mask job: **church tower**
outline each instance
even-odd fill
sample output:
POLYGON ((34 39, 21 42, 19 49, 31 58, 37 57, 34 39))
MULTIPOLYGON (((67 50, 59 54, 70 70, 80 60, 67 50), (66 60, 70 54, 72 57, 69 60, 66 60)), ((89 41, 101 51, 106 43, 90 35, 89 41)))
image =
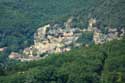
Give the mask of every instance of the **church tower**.
POLYGON ((90 19, 89 19, 88 23, 89 23, 88 27, 88 31, 93 31, 93 25, 96 24, 96 19, 92 18, 90 19))

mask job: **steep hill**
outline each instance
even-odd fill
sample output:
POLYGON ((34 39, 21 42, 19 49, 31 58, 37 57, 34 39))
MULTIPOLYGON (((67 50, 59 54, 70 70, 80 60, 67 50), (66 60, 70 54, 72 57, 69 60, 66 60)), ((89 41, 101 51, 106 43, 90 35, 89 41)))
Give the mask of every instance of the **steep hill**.
POLYGON ((89 18, 96 18, 98 23, 98 26, 103 29, 103 27, 111 27, 115 28, 120 27, 124 27, 125 21, 124 22, 125 16, 124 8, 125 9, 124 3, 125 1, 123 0, 91 0, 93 1, 87 0, 43 0, 0 0, 0 47, 8 47, 13 51, 19 51, 19 49, 22 49, 32 44, 33 44, 33 35, 37 28, 44 24, 48 23, 55 21, 57 22, 65 20, 65 18, 66 18, 73 15, 76 16, 80 17, 83 21, 82 22, 83 25, 80 27, 87 27, 87 23, 89 18))
POLYGON ((115 41, 105 44, 99 46, 97 45, 90 47, 82 47, 78 49, 74 49, 71 51, 60 55, 52 55, 43 60, 36 61, 30 62, 22 62, 24 63, 18 62, 14 62, 16 61, 7 64, 4 66, 0 65, 1 68, 0 73, 0 83, 124 83, 125 81, 125 50, 125 39, 124 39, 120 41, 115 41))

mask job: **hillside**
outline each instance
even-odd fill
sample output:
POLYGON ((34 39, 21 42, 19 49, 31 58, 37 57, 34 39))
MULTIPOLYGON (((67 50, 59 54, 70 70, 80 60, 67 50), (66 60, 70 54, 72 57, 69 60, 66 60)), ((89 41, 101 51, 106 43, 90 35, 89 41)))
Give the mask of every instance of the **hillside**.
POLYGON ((48 23, 64 21, 67 17, 72 16, 72 15, 77 16, 81 19, 82 19, 81 24, 82 22, 81 28, 85 27, 86 28, 87 27, 87 23, 89 18, 96 18, 97 20, 98 27, 104 29, 103 27, 107 28, 110 27, 116 28, 120 27, 124 27, 125 21, 124 23, 125 15, 124 8, 125 10, 124 1, 125 0, 92 0, 94 1, 86 0, 57 0, 36 0, 38 1, 32 0, 0 0, 0 43, 0 47, 8 47, 13 51, 19 51, 19 49, 23 49, 28 46, 32 44, 33 44, 33 35, 37 28, 44 24, 48 23))
POLYGON ((0 0, 0 83, 125 83, 125 0, 0 0))
POLYGON ((73 16, 69 18, 68 17, 67 21, 59 23, 55 23, 51 24, 52 23, 43 26, 37 29, 37 30, 34 34, 34 44, 33 44, 29 47, 25 48, 22 53, 15 52, 11 52, 9 56, 8 55, 9 59, 13 59, 21 61, 24 61, 39 60, 40 58, 45 59, 48 55, 49 54, 54 54, 64 53, 69 51, 74 48, 80 48, 82 46, 88 47, 94 44, 98 45, 113 41, 114 40, 121 40, 125 36, 125 32, 124 28, 109 28, 104 32, 100 29, 98 27, 96 21, 96 19, 90 18, 88 21, 88 27, 86 28, 82 28, 78 25, 77 24, 79 19, 77 17, 73 17, 73 16))
POLYGON ((115 41, 105 44, 99 46, 97 45, 90 47, 82 47, 78 49, 73 49, 72 51, 65 53, 61 55, 60 54, 54 55, 52 55, 43 60, 36 61, 30 62, 22 62, 24 63, 18 62, 13 62, 6 64, 6 65, 0 73, 0 83, 124 83, 125 81, 125 66, 124 68, 125 62, 125 42, 124 38, 123 40, 119 41, 115 41))

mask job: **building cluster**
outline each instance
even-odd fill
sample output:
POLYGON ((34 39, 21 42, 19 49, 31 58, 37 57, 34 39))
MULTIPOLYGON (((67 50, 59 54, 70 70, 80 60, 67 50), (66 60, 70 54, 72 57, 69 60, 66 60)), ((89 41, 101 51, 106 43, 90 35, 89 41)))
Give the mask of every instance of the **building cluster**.
POLYGON ((25 56, 16 52, 11 52, 10 56, 9 54, 9 59, 13 59, 18 60, 24 62, 22 61, 27 61, 38 60, 41 58, 37 56, 25 56))
POLYGON ((103 33, 99 28, 95 26, 96 24, 96 19, 91 18, 88 22, 89 24, 88 23, 88 28, 83 30, 84 32, 89 31, 89 32, 93 32, 93 40, 95 44, 102 44, 106 42, 109 42, 115 39, 118 40, 122 39, 123 37, 124 35, 125 37, 125 28, 108 28, 107 33, 103 33))
POLYGON ((81 30, 78 28, 74 28, 70 26, 72 26, 72 22, 73 18, 70 18, 69 20, 62 25, 60 24, 52 24, 54 25, 49 24, 39 28, 35 34, 34 35, 34 45, 31 46, 31 47, 24 49, 24 54, 26 55, 35 56, 33 55, 38 56, 39 56, 43 54, 48 55, 46 54, 53 53, 62 53, 68 51, 70 51, 73 45, 74 46, 80 46, 80 44, 76 42, 81 34, 81 30))
POLYGON ((113 40, 118 40, 122 39, 125 34, 125 30, 123 28, 119 29, 113 28, 109 28, 107 33, 105 34, 103 34, 100 30, 96 31, 94 31, 93 39, 96 45, 97 44, 102 44, 106 42, 109 42, 113 40))
MULTIPOLYGON (((122 38, 125 34, 125 30, 123 28, 119 29, 114 28, 109 28, 107 34, 102 33, 102 31, 95 26, 96 24, 96 19, 91 18, 88 22, 88 28, 86 29, 82 29, 71 26, 73 25, 73 17, 70 17, 65 23, 61 24, 57 23, 53 24, 48 24, 42 27, 38 28, 35 34, 34 35, 34 44, 29 47, 24 49, 23 54, 24 55, 17 54, 19 53, 12 52, 9 57, 10 59, 14 59, 22 61, 26 61, 37 60, 43 58, 43 59, 47 57, 49 55, 47 54, 57 53, 61 53, 65 52, 70 51, 72 47, 80 47, 81 45, 82 44, 77 42, 77 41, 84 32, 92 32, 93 34, 93 40, 95 44, 102 44, 108 41, 115 40, 113 39, 118 39, 118 40, 122 38)), ((87 44, 84 46, 88 47, 89 45, 87 44)))

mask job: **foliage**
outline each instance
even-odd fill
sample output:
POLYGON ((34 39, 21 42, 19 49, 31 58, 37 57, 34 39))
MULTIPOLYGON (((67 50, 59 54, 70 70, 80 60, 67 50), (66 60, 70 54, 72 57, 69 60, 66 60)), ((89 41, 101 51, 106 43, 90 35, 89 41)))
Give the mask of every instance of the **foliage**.
POLYGON ((32 44, 33 44, 33 35, 37 28, 44 24, 49 23, 62 21, 67 19, 68 17, 74 15, 72 16, 78 17, 77 22, 78 23, 73 25, 75 26, 79 26, 79 28, 87 28, 88 20, 90 18, 96 18, 97 20, 97 25, 99 28, 103 28, 108 26, 111 27, 125 27, 125 21, 122 19, 125 19, 125 15, 124 8, 125 8, 124 4, 124 0, 80 0, 36 0, 0 0, 0 47, 8 47, 13 51, 19 51, 32 44))
MULTIPOLYGON (((37 28, 47 23, 52 23, 61 21, 65 21, 69 16, 73 16, 77 17, 77 18, 73 25, 74 27, 77 26, 80 28, 87 28, 89 18, 96 18, 97 22, 97 27, 102 29, 104 33, 106 33, 105 29, 112 27, 117 28, 121 27, 125 27, 125 10, 124 12, 125 7, 124 5, 125 1, 123 0, 68 0, 0 0, 0 47, 7 47, 9 48, 2 53, 0 53, 0 83, 125 83, 125 44, 125 39, 120 41, 116 41, 110 42, 106 44, 98 46, 83 47, 75 49, 69 52, 61 54, 55 54, 51 55, 45 59, 36 61, 28 62, 11 61, 7 59, 8 54, 12 51, 22 51, 24 48, 33 44, 33 35, 37 28)), ((83 41, 85 43, 90 41, 93 34, 89 33, 84 33, 79 41, 83 41)))
POLYGON ((5 73, 3 73, 5 74, 0 76, 0 83, 123 83, 125 82, 124 77, 124 69, 125 69, 124 65, 125 61, 124 62, 125 56, 125 51, 124 53, 125 45, 125 40, 120 40, 122 41, 118 41, 110 42, 106 44, 98 46, 97 45, 89 47, 82 47, 77 49, 73 49, 72 51, 59 55, 61 54, 55 55, 57 54, 51 55, 50 55, 45 59, 40 60, 36 61, 28 62, 21 62, 9 61, 12 63, 9 63, 5 73))

